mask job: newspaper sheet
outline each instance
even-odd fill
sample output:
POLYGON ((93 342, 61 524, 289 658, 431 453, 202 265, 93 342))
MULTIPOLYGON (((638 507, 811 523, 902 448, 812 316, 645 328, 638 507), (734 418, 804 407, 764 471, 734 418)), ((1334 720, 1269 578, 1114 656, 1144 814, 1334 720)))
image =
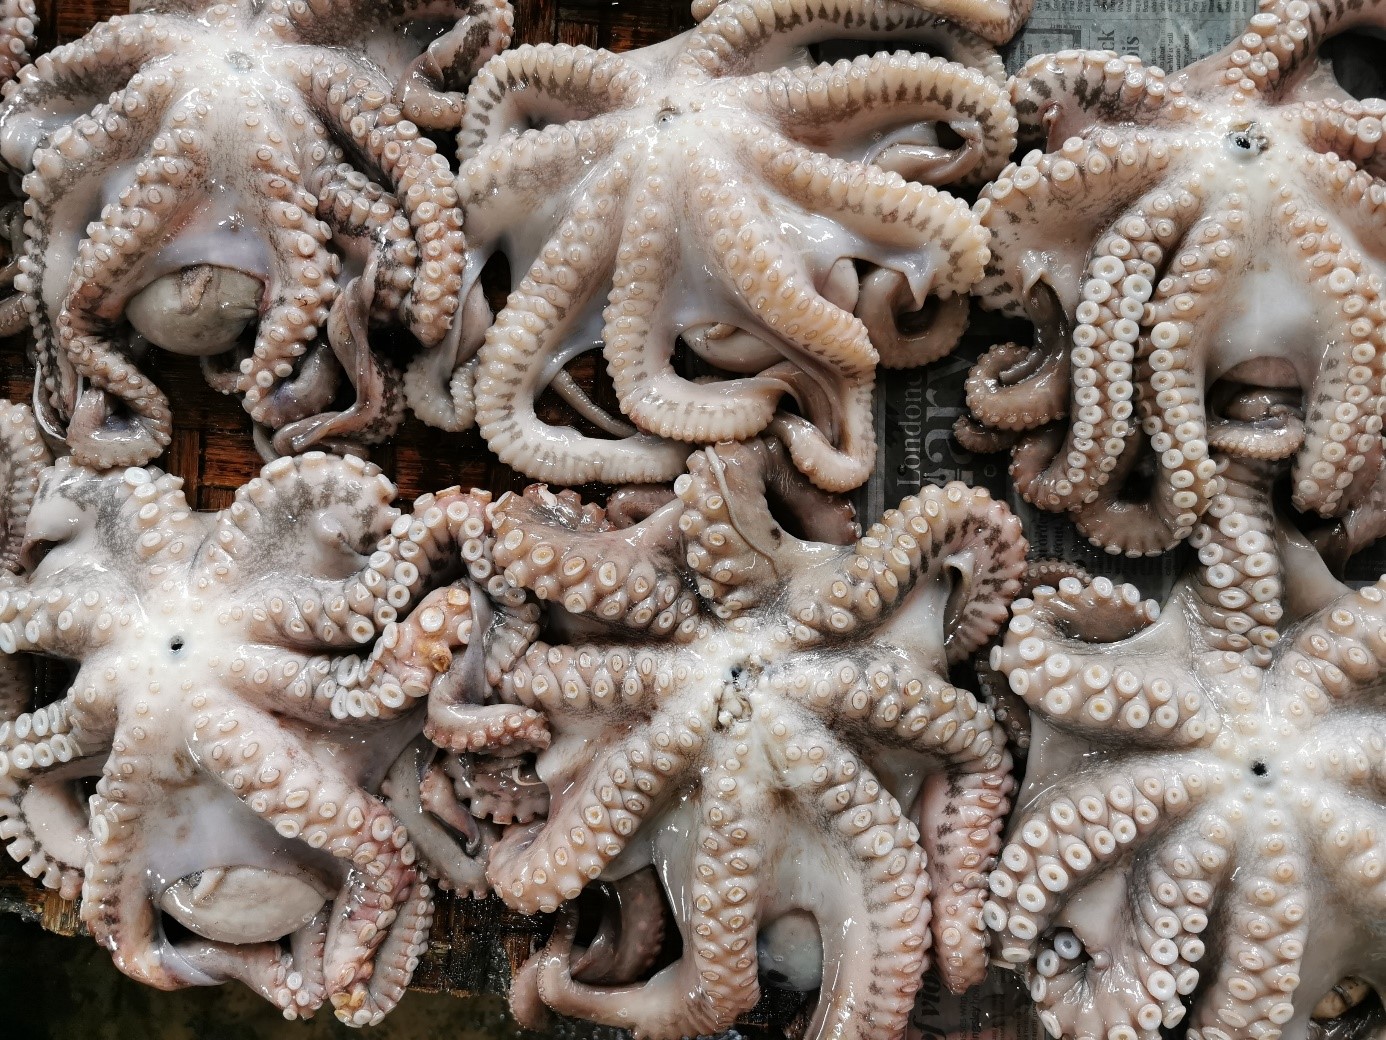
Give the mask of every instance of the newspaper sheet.
MULTIPOLYGON (((879 449, 876 472, 857 504, 868 522, 926 482, 960 480, 986 487, 1022 514, 1035 556, 1061 558, 1084 564, 1090 571, 1135 583, 1146 595, 1162 597, 1185 564, 1186 554, 1177 552, 1153 559, 1136 561, 1111 557, 1089 546, 1065 518, 1032 510, 1008 487, 1006 454, 979 456, 964 452, 952 436, 952 426, 963 410, 963 385, 970 366, 989 345, 1028 335, 1027 328, 978 311, 963 345, 948 358, 924 370, 882 373, 878 386, 876 416, 879 449)), ((1014 71, 1035 54, 1075 48, 1113 50, 1136 55, 1171 72, 1226 45, 1243 27, 1257 6, 1253 0, 1040 0, 1027 26, 1006 50, 1008 67, 1014 71)), ((1356 561, 1355 570, 1370 572, 1373 560, 1356 561)))

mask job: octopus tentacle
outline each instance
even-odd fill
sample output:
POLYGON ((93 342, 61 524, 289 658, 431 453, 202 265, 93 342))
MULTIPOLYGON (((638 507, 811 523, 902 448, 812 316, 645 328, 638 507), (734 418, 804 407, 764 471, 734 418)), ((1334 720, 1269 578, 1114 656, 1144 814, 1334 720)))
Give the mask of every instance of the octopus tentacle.
MULTIPOLYGON (((906 124, 946 123, 964 142, 957 150, 929 149, 928 160, 916 168, 895 169, 908 181, 940 183, 962 180, 982 182, 998 174, 1015 148, 1015 121, 1002 86, 984 74, 941 57, 900 53, 869 55, 810 68, 777 69, 751 77, 743 89, 751 91, 752 109, 774 119, 781 133, 792 140, 818 141, 825 125, 848 121, 862 138, 906 124)), ((909 138, 895 134, 871 156, 904 160, 909 138)))
POLYGON ((37 14, 34 0, 6 0, 0 7, 0 81, 7 83, 15 78, 20 69, 29 64, 31 54, 37 47, 36 21, 37 14))
POLYGON ((1256 460, 1231 460, 1223 470, 1224 492, 1213 500, 1190 542, 1198 550, 1201 569, 1197 579, 1189 584, 1190 594, 1187 598, 1202 620, 1201 638, 1213 647, 1244 654, 1250 661, 1264 666, 1279 639, 1278 627, 1284 616, 1281 568, 1276 543, 1276 523, 1269 490, 1275 474, 1273 465, 1256 460))
POLYGON ((654 1040, 674 1040, 694 1030, 699 1035, 718 1033, 755 1005, 759 996, 753 910, 761 892, 755 869, 760 860, 759 850, 748 840, 748 808, 742 805, 736 779, 729 770, 720 767, 709 771, 708 782, 718 793, 704 809, 698 824, 697 852, 689 885, 689 898, 697 902, 703 927, 685 935, 690 946, 679 960, 637 987, 613 987, 576 982, 569 969, 571 933, 565 933, 563 943, 540 963, 539 989, 545 1003, 562 1013, 575 1014, 613 1026, 639 1022, 642 1034, 654 1040))
POLYGON ((194 105, 202 97, 196 92, 168 114, 171 128, 151 142, 151 155, 137 167, 132 186, 122 194, 120 207, 107 207, 77 249, 76 272, 57 320, 57 339, 73 370, 94 388, 76 402, 68 432, 74 459, 101 467, 139 465, 161 452, 170 441, 172 418, 164 393, 109 343, 107 310, 112 293, 121 298, 140 266, 133 262, 162 243, 163 228, 190 208, 209 175, 206 131, 194 105), (112 430, 106 395, 119 399, 133 415, 131 430, 112 430))
POLYGON ((81 39, 54 48, 15 72, 15 85, 7 92, 0 108, 0 123, 6 130, 0 156, 13 171, 30 171, 35 151, 44 141, 58 117, 84 113, 130 83, 152 56, 165 52, 171 44, 169 31, 157 28, 153 19, 133 15, 117 16, 97 25, 81 39))
MULTIPOLYGON (((670 271, 680 266, 676 210, 683 203, 669 192, 671 178, 653 176, 631 199, 632 217, 622 231, 602 337, 608 370, 623 411, 640 427, 662 438, 685 441, 746 439, 760 433, 770 423, 785 385, 763 373, 756 377, 704 382, 685 378, 675 371, 672 361, 676 338, 675 311, 683 302, 665 291, 670 271)), ((816 305, 815 320, 825 305, 808 286, 812 280, 804 265, 784 256, 763 256, 761 282, 741 298, 772 329, 780 323, 765 313, 765 285, 778 285, 790 309, 816 305)), ((711 235, 736 236, 736 216, 725 211, 739 194, 735 186, 722 188, 724 195, 699 206, 711 235)), ((712 271, 728 286, 745 287, 755 276, 750 273, 754 261, 739 250, 725 258, 722 269, 712 271)), ((741 241, 759 243, 766 239, 743 231, 741 241)), ((706 198, 713 190, 709 182, 700 189, 706 198)), ((700 165, 694 158, 693 174, 697 175, 700 165)))
MULTIPOLYGON (((474 856, 459 846, 456 835, 436 819, 423 802, 421 770, 429 769, 437 750, 421 737, 407 749, 392 767, 382 790, 392 813, 405 827, 425 869, 440 880, 440 886, 474 898, 485 898, 491 888, 485 877, 485 859, 480 855, 474 856)), ((466 820, 475 832, 475 822, 468 816, 466 820)))
POLYGON ((1095 120, 1149 122, 1172 91, 1161 69, 1146 66, 1135 56, 1119 56, 1115 52, 1069 50, 1032 57, 1011 80, 1012 97, 1019 123, 1021 145, 1045 148, 1051 143, 1056 145, 1072 136, 1072 129, 1095 120))
POLYGON ((949 661, 960 661, 989 639, 1000 627, 1025 571, 1026 544, 1017 519, 985 491, 955 483, 942 487, 926 487, 891 510, 854 545, 840 551, 793 584, 786 605, 787 616, 797 623, 795 639, 807 644, 840 638, 891 611, 890 626, 916 624, 908 605, 896 610, 897 603, 908 603, 911 593, 935 589, 939 578, 951 567, 958 572, 956 593, 945 620, 945 644, 949 661))
MULTIPOLYGON (((1057 1036, 1106 1032, 1116 1020, 1143 1037, 1160 1036, 1160 1027, 1173 1028, 1186 1014, 1181 998, 1193 992, 1200 978, 1196 967, 1206 952, 1201 936, 1215 910, 1214 888, 1235 866, 1228 850, 1224 824, 1207 813, 1180 827, 1160 856, 1140 861, 1127 882, 1121 929, 1111 942, 1101 938, 1102 926, 1074 918, 1075 931, 1060 927, 1047 933, 1030 980, 1031 995, 1041 1006, 1041 1019, 1057 1036), (1133 992, 1131 979, 1141 980, 1133 992)), ((1083 846, 1067 846, 1063 866, 1051 853, 1046 857, 1047 877, 1059 877, 1055 871, 1067 871, 1083 846)), ((1073 816, 1074 803, 1066 800, 1052 803, 1066 819, 1073 816)))
POLYGON ((419 263, 404 312, 410 331, 428 347, 443 341, 461 299, 464 242, 456 189, 450 168, 433 143, 390 102, 389 93, 365 65, 347 66, 336 53, 295 69, 299 85, 328 125, 334 128, 372 169, 377 170, 389 181, 413 229, 419 252, 419 263))
POLYGON ((274 728, 270 716, 243 704, 234 713, 208 699, 192 723, 187 747, 200 766, 243 800, 255 813, 287 837, 299 838, 353 864, 329 929, 325 959, 326 990, 339 1018, 357 1024, 378 1020, 399 997, 397 981, 387 978, 379 990, 370 970, 376 948, 404 943, 415 957, 422 952, 420 920, 429 916, 419 901, 428 888, 418 880, 407 835, 384 805, 289 740, 279 750, 256 745, 254 730, 274 728))
POLYGON ((980 49, 974 45, 958 47, 959 38, 966 39, 965 31, 952 26, 948 32, 939 28, 938 13, 884 0, 832 0, 796 11, 793 21, 784 18, 777 0, 751 0, 712 7, 704 0, 700 0, 701 11, 707 13, 690 37, 690 47, 678 58, 682 67, 710 79, 747 75, 764 68, 787 64, 797 49, 828 40, 917 40, 940 47, 949 58, 964 58, 980 49))
POLYGON ((1382 450, 1381 396, 1372 394, 1386 375, 1386 363, 1376 326, 1384 309, 1378 279, 1363 269, 1362 257, 1342 247, 1337 235, 1307 235, 1299 242, 1308 275, 1330 301, 1346 334, 1331 344, 1311 388, 1306 392, 1305 443, 1296 458, 1292 476, 1295 507, 1329 516, 1339 512, 1353 485, 1374 475, 1382 450))
POLYGON ((986 963, 986 930, 981 919, 987 874, 1000 847, 1000 832, 1009 804, 1011 762, 1000 726, 972 694, 920 668, 897 668, 884 658, 861 667, 855 659, 825 660, 820 679, 812 685, 801 673, 787 689, 832 731, 860 733, 864 740, 882 749, 904 749, 945 759, 949 768, 927 778, 919 802, 919 825, 934 893, 932 926, 941 972, 949 988, 958 993, 980 980, 986 963), (960 841, 956 820, 965 820, 966 836, 960 841))
POLYGON ((472 81, 464 107, 464 120, 458 136, 458 161, 463 169, 506 135, 528 126, 530 121, 551 122, 597 116, 606 110, 619 109, 634 100, 646 77, 626 59, 607 51, 565 44, 522 45, 502 52, 485 65, 472 81), (572 70, 562 77, 561 92, 547 69, 572 70))
POLYGON ((9 854, 25 872, 66 899, 76 899, 82 884, 81 839, 86 835, 85 819, 74 799, 63 799, 64 804, 33 805, 29 797, 38 792, 40 801, 49 801, 41 787, 44 777, 62 778, 68 765, 110 749, 114 727, 114 702, 110 688, 98 688, 94 683, 46 707, 0 723, 0 838, 9 854), (79 840, 69 845, 57 831, 64 829, 53 817, 56 811, 70 815, 79 840))
POLYGON ((931 291, 944 295, 966 292, 981 278, 986 234, 966 203, 928 185, 903 180, 868 163, 860 164, 827 156, 772 134, 760 133, 743 137, 741 150, 770 185, 787 198, 812 213, 824 213, 862 239, 885 251, 881 263, 899 260, 902 252, 910 253, 909 265, 901 264, 909 275, 916 308, 923 305, 923 296, 931 291), (916 272, 921 264, 927 272, 928 284, 916 272), (845 192, 838 188, 845 180, 850 185, 845 192))
POLYGON ((900 1035, 912 1007, 920 975, 929 964, 930 882, 916 828, 873 774, 821 731, 791 732, 791 739, 775 751, 775 760, 801 811, 831 840, 824 842, 824 855, 859 881, 833 900, 821 899, 807 908, 818 921, 825 962, 841 965, 837 976, 826 984, 805 1035, 811 1039, 900 1035), (821 766, 814 766, 805 746, 822 740, 837 752, 821 766))
POLYGON ((594 646, 552 645, 540 642, 531 647, 521 662, 503 678, 502 695, 508 700, 545 711, 558 708, 575 719, 617 720, 632 709, 644 706, 649 701, 665 698, 673 691, 675 677, 662 667, 661 659, 651 652, 629 653, 623 650, 594 646))
POLYGON ((468 82, 485 63, 509 45, 514 29, 514 12, 508 0, 470 0, 459 19, 456 0, 445 0, 437 5, 456 25, 430 44, 422 55, 412 63, 396 87, 396 97, 405 116, 417 125, 431 130, 456 129, 465 117, 464 95, 457 89, 468 82))
POLYGON ((276 428, 303 417, 306 402, 275 393, 313 346, 338 292, 336 280, 341 263, 327 248, 331 233, 329 225, 316 217, 317 203, 300 181, 296 162, 282 145, 275 146, 265 121, 252 111, 246 118, 245 134, 263 136, 265 147, 257 152, 245 172, 251 197, 259 202, 250 217, 261 229, 271 247, 272 265, 252 354, 242 362, 235 389, 244 395, 244 407, 256 422, 276 428))
POLYGON ((664 507, 631 529, 609 530, 600 514, 577 512, 574 500, 538 487, 527 490, 523 496, 506 495, 491 509, 495 533, 494 559, 512 585, 532 591, 539 600, 561 604, 566 613, 664 637, 694 625, 700 605, 678 577, 677 508, 664 507))
MULTIPOLYGON (((1232 1029, 1246 1029, 1250 1034, 1275 1032, 1294 1016, 1293 996, 1300 980, 1300 968, 1309 934, 1307 918, 1311 896, 1310 882, 1291 859, 1264 864, 1238 878, 1235 889, 1248 894, 1233 906, 1222 909, 1225 922, 1220 969, 1214 977, 1204 980, 1205 989, 1189 1022, 1189 1036, 1195 1040, 1212 1040, 1232 1029)), ((1269 833, 1263 841, 1272 842, 1276 836, 1269 833)))
MULTIPOLYGON (((1002 959, 1013 964, 1032 960, 1046 930, 1062 922, 1065 905, 1085 886, 1120 862, 1130 846, 1154 830, 1185 818, 1226 781, 1218 765, 1191 759, 1179 762, 1179 772, 1156 763, 1136 765, 1129 774, 1118 767, 1099 766, 1085 771, 1080 782, 1045 796, 1027 807, 1014 840, 1003 850, 1000 864, 990 877, 992 899, 985 908, 988 923, 998 935, 997 950, 1002 959)), ((1226 824, 1203 822, 1215 832, 1226 824)))
POLYGON ((1188 677, 1170 673, 1160 662, 1162 652, 1171 652, 1177 638, 1163 626, 1154 626, 1156 611, 1153 603, 1141 603, 1137 590, 1099 578, 1085 587, 1074 579, 1063 579, 1057 589, 1037 589, 1033 600, 1017 600, 1005 643, 992 649, 990 667, 1008 674, 1011 689, 1065 730, 1085 734, 1114 730, 1163 747, 1195 747, 1205 745, 1222 726, 1216 707, 1188 677), (1093 643, 1090 619, 1114 609, 1126 614, 1145 613, 1148 627, 1117 642, 1093 643))
MULTIPOLYGON (((1054 511, 1094 502, 1137 426, 1133 421, 1134 366, 1144 307, 1154 291, 1154 282, 1166 253, 1189 223, 1196 196, 1189 192, 1163 192, 1147 198, 1138 210, 1125 218, 1095 247, 1085 275, 1082 304, 1077 308, 1070 364, 1074 390, 1070 410, 1071 424, 1062 447, 1044 475, 1032 485, 1028 493, 1035 504, 1054 511)), ((1170 452, 1168 468, 1206 466, 1205 482, 1213 476, 1204 441, 1191 439, 1159 450, 1170 452)), ((1191 528, 1197 513, 1177 517, 1191 528)))
POLYGON ((626 847, 661 794, 697 757, 713 724, 687 709, 656 712, 642 731, 645 736, 633 736, 602 757, 583 766, 560 796, 552 799, 548 820, 537 836, 519 828, 507 832, 493 851, 487 874, 498 895, 512 907, 527 913, 555 911, 562 902, 572 899, 626 847), (662 750, 652 756, 647 753, 648 740, 654 740, 662 750))
POLYGON ((1372 122, 1386 115, 1386 106, 1381 99, 1366 99, 1360 102, 1324 99, 1300 103, 1295 114, 1303 124, 1305 142, 1311 148, 1325 156, 1331 154, 1351 167, 1330 167, 1330 175, 1361 171, 1365 174, 1364 184, 1386 178, 1386 153, 1379 138, 1371 133, 1372 122))
POLYGON ((880 366, 889 369, 913 368, 930 364, 950 354, 958 345, 968 326, 970 315, 970 299, 964 295, 956 295, 939 302, 937 309, 921 324, 917 319, 926 309, 914 307, 908 281, 903 275, 889 269, 878 269, 862 279, 860 300, 853 313, 866 325, 871 339, 878 352, 880 366), (900 316, 913 317, 909 331, 901 327, 900 316))
POLYGON ((0 569, 16 573, 21 567, 20 557, 29 513, 39 482, 40 472, 52 462, 51 454, 42 438, 33 411, 25 405, 0 401, 0 490, 3 497, 3 510, 0 514, 0 569))
MULTIPOLYGON (((481 434, 500 460, 520 465, 527 473, 562 484, 577 484, 600 478, 616 483, 653 483, 671 479, 681 470, 686 447, 646 434, 610 441, 582 436, 574 431, 545 426, 536 417, 534 399, 539 390, 540 367, 533 360, 550 352, 564 338, 586 302, 598 289, 605 274, 592 268, 596 258, 613 246, 622 230, 600 214, 598 206, 584 202, 566 219, 554 241, 562 244, 538 258, 489 331, 478 355, 482 372, 475 385, 476 417, 481 434)), ((628 173, 618 164, 594 185, 592 196, 620 195, 628 185, 628 173)))
POLYGON ((199 983, 212 984, 235 979, 250 987, 281 1010, 286 1019, 310 1018, 326 998, 319 966, 321 962, 321 938, 327 931, 326 910, 305 931, 312 939, 295 932, 287 952, 277 944, 265 943, 251 945, 223 943, 200 940, 179 943, 169 957, 199 983))

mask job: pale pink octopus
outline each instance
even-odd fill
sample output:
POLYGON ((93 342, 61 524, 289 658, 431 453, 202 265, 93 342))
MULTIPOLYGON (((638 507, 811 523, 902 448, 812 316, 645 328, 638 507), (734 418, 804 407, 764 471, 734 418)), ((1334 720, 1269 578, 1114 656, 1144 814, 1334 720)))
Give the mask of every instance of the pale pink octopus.
POLYGON ((799 468, 825 490, 848 490, 864 482, 876 459, 871 403, 876 367, 918 365, 952 349, 965 322, 966 296, 987 258, 986 237, 965 203, 919 181, 981 180, 997 171, 1013 147, 1014 122, 995 51, 934 15, 891 0, 728 0, 688 34, 626 55, 568 45, 521 46, 495 57, 471 82, 459 144, 459 195, 466 212, 470 256, 463 308, 449 350, 430 355, 439 365, 455 363, 450 392, 419 413, 428 422, 459 430, 475 420, 493 451, 522 473, 561 484, 672 481, 694 443, 749 439, 767 431, 784 441, 799 468), (578 389, 563 368, 574 356, 601 348, 624 418, 608 415, 578 389), (811 44, 842 40, 924 46, 946 57, 895 50, 815 65, 808 57, 811 44), (535 398, 552 386, 607 438, 545 423, 535 415, 535 398), (493 323, 481 289, 480 270, 497 251, 508 256, 513 292, 493 323), (932 294, 941 310, 923 310, 932 294))
POLYGON ((986 962, 980 903, 1012 785, 1004 736, 985 707, 946 680, 947 669, 995 632, 1024 570, 1025 543, 1014 516, 984 493, 956 484, 924 488, 848 546, 801 541, 772 516, 765 487, 773 456, 761 446, 724 444, 694 453, 671 501, 631 528, 612 528, 599 508, 537 488, 494 505, 495 558, 509 580, 548 604, 545 634, 503 678, 502 697, 546 713, 537 767, 551 794, 547 820, 510 830, 491 854, 489 876, 502 900, 525 912, 564 910, 550 942, 525 969, 526 982, 556 1011, 666 1039, 726 1029, 758 1000, 761 968, 792 989, 821 989, 808 1037, 893 1037, 902 1034, 932 946, 947 983, 959 989, 981 978, 986 962), (568 904, 592 881, 619 881, 654 865, 682 939, 682 956, 646 981, 605 980, 610 955, 574 951, 576 917, 568 904))
POLYGON ((1219 490, 1212 451, 1266 458, 1294 457, 1293 494, 1297 508, 1327 516, 1341 515, 1368 491, 1381 459, 1382 377, 1386 376, 1381 239, 1386 202, 1381 148, 1386 99, 1349 95, 1334 57, 1355 30, 1366 34, 1386 27, 1386 5, 1354 0, 1264 0, 1244 33, 1224 50, 1171 76, 1110 52, 1067 52, 1035 58, 1013 79, 1012 94, 1030 152, 985 190, 978 209, 992 234, 992 259, 980 291, 983 303, 1038 323, 1036 348, 998 347, 980 361, 967 388, 974 445, 986 430, 1019 439, 1012 470, 1021 494, 1040 508, 1071 513, 1091 541, 1114 553, 1156 554, 1187 538, 1219 490))
POLYGON ((1200 561, 1161 614, 1128 586, 1068 579, 1015 603, 1010 630, 991 660, 1030 707, 1034 731, 1026 783, 985 911, 1001 961, 1024 969, 1045 1026, 1055 1037, 1156 1038, 1183 1022, 1189 1037, 1216 1040, 1317 1036, 1310 1019, 1347 1003, 1333 995, 1386 983, 1380 944, 1386 871, 1386 723, 1378 698, 1386 656, 1386 581, 1355 591, 1338 583, 1297 531, 1276 522, 1271 501, 1275 465, 1233 462, 1192 539, 1200 561))
POLYGON ((457 306, 463 266, 461 218, 449 165, 418 126, 456 126, 461 100, 438 85, 460 81, 508 42, 512 15, 507 0, 340 0, 310 4, 285 0, 147 0, 20 70, 0 109, 0 159, 23 177, 26 220, 18 286, 35 336, 38 370, 34 403, 50 437, 66 437, 78 462, 100 466, 143 464, 169 444, 172 417, 166 396, 138 365, 148 344, 206 359, 229 355, 232 364, 206 370, 215 387, 240 394, 255 422, 278 432, 275 449, 295 452, 315 443, 378 441, 399 422, 398 374, 370 351, 366 326, 403 322, 427 349, 444 338, 457 306), (344 369, 357 398, 346 411, 333 411, 338 379, 344 369))
MULTIPOLYGON (((360 458, 311 454, 270 464, 219 514, 190 512, 177 479, 146 468, 99 474, 64 459, 43 471, 27 520, 19 571, 0 588, 0 650, 9 655, 40 654, 72 662, 73 676, 61 699, 0 724, 0 836, 26 871, 69 899, 81 894, 81 920, 126 974, 162 989, 240 979, 292 1017, 307 1015, 328 999, 348 1024, 375 1023, 399 1000, 425 944, 433 906, 405 830, 373 792, 394 758, 421 728, 420 702, 454 663, 449 647, 466 644, 474 616, 467 582, 444 584, 479 555, 487 496, 450 491, 419 499, 408 516, 389 506, 395 488, 360 458)), ((38 443, 31 419, 24 444, 38 443)))

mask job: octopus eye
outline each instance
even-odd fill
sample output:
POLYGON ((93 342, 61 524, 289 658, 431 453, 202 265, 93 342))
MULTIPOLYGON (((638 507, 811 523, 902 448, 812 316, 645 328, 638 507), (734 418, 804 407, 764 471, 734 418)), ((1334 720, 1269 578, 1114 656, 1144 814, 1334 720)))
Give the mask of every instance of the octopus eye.
POLYGON ((1346 92, 1358 100, 1386 97, 1386 38, 1368 29, 1356 29, 1328 39, 1320 49, 1320 60, 1328 65, 1336 82, 1346 92))
POLYGON ((45 539, 36 539, 31 541, 26 541, 21 551, 20 561, 22 569, 26 572, 32 574, 49 554, 61 543, 57 540, 45 539))

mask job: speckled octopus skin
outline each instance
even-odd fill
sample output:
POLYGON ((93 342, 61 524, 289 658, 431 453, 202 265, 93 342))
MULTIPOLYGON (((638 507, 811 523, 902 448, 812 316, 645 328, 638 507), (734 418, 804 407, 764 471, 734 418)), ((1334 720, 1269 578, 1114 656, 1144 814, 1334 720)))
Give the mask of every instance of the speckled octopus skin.
POLYGON ((1014 121, 994 51, 933 15, 890 0, 730 0, 691 31, 661 45, 623 54, 566 45, 519 46, 496 57, 472 81, 459 140, 459 195, 468 216, 469 276, 454 347, 451 393, 420 414, 427 422, 459 429, 475 420, 492 450, 522 473, 559 484, 660 482, 678 476, 691 443, 749 439, 767 430, 786 442, 799 469, 826 490, 848 490, 864 482, 876 457, 870 405, 876 367, 921 364, 952 349, 965 319, 966 294, 987 258, 986 237, 964 203, 919 181, 994 175, 1013 146, 1014 121), (598 410, 561 370, 575 355, 601 347, 625 420, 598 410), (983 64, 980 70, 924 54, 883 52, 815 67, 807 57, 810 43, 844 38, 923 47, 983 64), (551 385, 611 438, 548 425, 535 416, 535 398, 551 385), (509 258, 514 290, 492 324, 478 279, 483 263, 499 250, 509 258), (680 337, 716 374, 711 380, 685 377, 673 362, 680 337), (936 320, 903 329, 897 315, 923 308, 930 293, 942 299, 936 320), (965 142, 956 149, 938 145, 937 125, 951 126, 965 142), (780 406, 787 395, 799 403, 799 415, 780 406), (859 277, 854 259, 872 268, 859 277))
POLYGON ((339 1018, 356 1025, 375 1022, 399 1000, 422 950, 432 913, 429 886, 420 878, 405 830, 371 791, 422 723, 416 707, 453 663, 447 645, 464 643, 473 615, 467 583, 446 585, 483 529, 486 497, 450 491, 419 499, 409 515, 390 507, 395 488, 359 458, 311 454, 270 464, 220 514, 190 512, 177 479, 148 468, 97 474, 64 458, 43 472, 28 518, 19 572, 0 589, 0 649, 10 655, 40 654, 70 661, 74 671, 64 697, 0 724, 0 837, 26 871, 69 899, 81 894, 82 921, 127 975, 162 989, 240 979, 292 1017, 307 1015, 329 998, 339 1018), (165 914, 186 929, 171 939, 165 914), (89 804, 82 779, 96 779, 89 804))
POLYGON ((207 369, 214 386, 240 394, 254 421, 280 433, 279 451, 300 451, 317 442, 378 440, 400 420, 399 375, 370 351, 365 326, 402 321, 427 347, 443 339, 457 306, 463 266, 461 221, 451 170, 413 120, 445 124, 461 101, 431 82, 461 79, 508 41, 512 14, 506 0, 239 0, 233 3, 153 1, 101 24, 21 70, 0 109, 0 159, 25 178, 25 247, 18 279, 37 344, 36 408, 50 435, 67 438, 77 461, 101 467, 144 464, 169 444, 170 403, 138 363, 147 344, 206 358, 231 354, 231 364, 207 369), (408 26, 462 20, 426 49, 408 26), (347 412, 329 411, 343 371, 355 386, 357 401, 347 412))
POLYGON ((496 561, 510 581, 549 604, 546 633, 572 632, 571 642, 539 640, 504 678, 503 697, 544 712, 553 738, 536 765, 552 797, 546 821, 509 831, 492 853, 489 875, 502 900, 524 912, 557 910, 594 880, 618 881, 651 864, 657 868, 683 942, 683 956, 647 981, 621 986, 579 981, 591 958, 574 950, 571 909, 525 974, 551 1009, 665 1039, 726 1029, 759 998, 758 964, 790 963, 794 989, 823 989, 807 1037, 893 1037, 902 1032, 932 944, 946 981, 958 988, 980 979, 986 962, 980 903, 1011 787, 1005 739, 986 708, 946 681, 947 667, 998 628, 1024 568, 1025 541, 1006 507, 961 484, 924 488, 847 547, 803 542, 778 525, 765 500, 767 454, 755 446, 725 444, 697 451, 676 486, 678 498, 631 529, 609 529, 600 510, 536 488, 493 507, 496 561))
POLYGON ((1380 459, 1383 351, 1381 126, 1386 100, 1354 100, 1338 83, 1320 45, 1337 33, 1386 27, 1386 8, 1376 2, 1262 0, 1260 10, 1230 47, 1171 76, 1110 52, 1065 52, 1034 58, 1011 83, 1024 143, 1036 148, 987 187, 978 210, 993 233, 991 262, 979 292, 985 305, 1032 317, 1040 326, 1038 350, 1001 346, 980 361, 967 390, 973 417, 991 431, 1051 430, 1021 437, 1011 470, 1024 497, 1046 510, 1070 512, 1095 544, 1134 556, 1159 552, 1187 538, 1218 492, 1212 450, 1266 458, 1292 456, 1295 506, 1326 516, 1342 514, 1367 490, 1380 459), (1146 453, 1155 465, 1155 479, 1126 482, 1146 453), (1250 387, 1256 399, 1238 398, 1235 390, 1250 387))
POLYGON ((1386 870, 1382 769, 1386 735, 1379 700, 1386 649, 1386 579, 1355 592, 1338 583, 1297 533, 1276 524, 1270 503, 1271 463, 1234 463, 1193 538, 1199 562, 1161 614, 1130 587, 1068 579, 1015 603, 1010 630, 991 660, 1029 705, 1036 728, 1026 783, 985 911, 1001 961, 1024 968, 1047 1029, 1060 1037, 1150 1038, 1184 1020, 1191 1039, 1304 1037, 1316 1003, 1347 975, 1381 986, 1382 877, 1386 870), (1135 633, 1110 641, 1110 626, 1120 618, 1135 633))

